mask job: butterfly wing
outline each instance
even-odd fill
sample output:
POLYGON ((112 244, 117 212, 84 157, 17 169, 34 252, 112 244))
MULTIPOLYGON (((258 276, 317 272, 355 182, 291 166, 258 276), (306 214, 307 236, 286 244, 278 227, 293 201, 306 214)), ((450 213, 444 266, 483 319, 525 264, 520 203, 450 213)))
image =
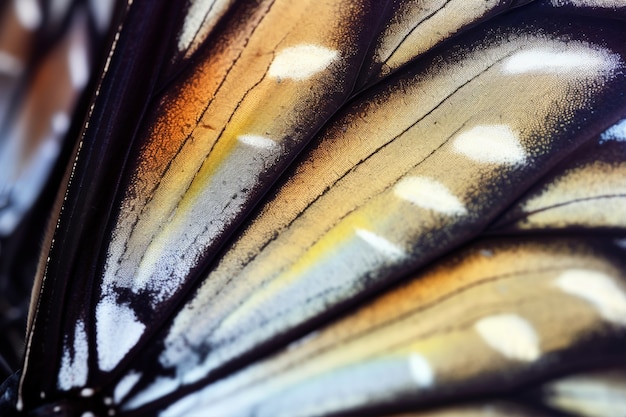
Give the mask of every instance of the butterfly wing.
MULTIPOLYGON (((607 7, 541 2, 495 16, 519 2, 499 2, 476 10, 460 2, 433 2, 422 8, 412 2, 361 2, 194 2, 183 7, 139 1, 128 4, 80 140, 36 296, 18 397, 18 410, 105 412, 126 415, 330 415, 367 412, 379 414, 473 397, 511 393, 605 358, 609 366, 623 359, 624 266, 620 258, 621 215, 599 220, 579 200, 597 201, 609 195, 593 178, 612 178, 619 184, 621 153, 609 150, 621 133, 600 133, 624 116, 625 36, 620 13, 605 19, 607 7), (575 209, 571 218, 557 211, 565 205, 575 209), (473 11, 461 19, 458 10, 473 11)), ((528 406, 514 401, 496 407, 524 412, 528 406)), ((619 208, 619 191, 611 195, 619 208)))

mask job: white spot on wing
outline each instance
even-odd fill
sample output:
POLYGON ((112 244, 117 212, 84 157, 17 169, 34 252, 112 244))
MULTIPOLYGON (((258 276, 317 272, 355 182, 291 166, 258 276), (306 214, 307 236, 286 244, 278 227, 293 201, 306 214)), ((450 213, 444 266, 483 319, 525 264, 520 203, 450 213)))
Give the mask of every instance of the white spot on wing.
POLYGON ((68 129, 70 124, 70 120, 69 116, 65 113, 61 112, 58 112, 53 115, 51 122, 53 131, 58 134, 64 134, 68 129))
POLYGON ((75 42, 70 47, 68 55, 68 62, 70 77, 73 86, 78 89, 82 89, 87 83, 89 76, 89 65, 85 45, 81 42, 75 42))
POLYGON ((80 391, 80 395, 83 397, 89 397, 93 396, 95 392, 93 388, 84 388, 80 391))
POLYGON ((61 364, 58 375, 57 384, 58 388, 62 390, 68 390, 74 387, 84 386, 87 382, 88 370, 88 343, 85 329, 85 325, 83 321, 79 319, 76 323, 73 339, 73 350, 64 344, 63 353, 61 364))
POLYGON ((273 61, 269 69, 269 75, 274 78, 281 79, 304 80, 327 68, 339 55, 337 51, 320 46, 307 44, 286 48, 279 52, 273 61))
POLYGON ((386 256, 393 259, 399 258, 405 255, 405 251, 400 247, 391 242, 383 237, 364 229, 356 229, 356 235, 364 241, 369 245, 386 256))
POLYGON ((597 271, 578 269, 572 269, 565 272, 558 277, 555 282, 556 286, 566 293, 579 297, 594 305, 602 317, 611 322, 623 325, 626 325, 626 295, 609 276, 597 271))
POLYGON ((188 56, 195 51, 198 47, 206 38, 211 30, 220 18, 226 11, 233 0, 190 0, 190 5, 184 20, 183 27, 178 39, 178 47, 179 51, 187 51, 185 55, 188 56))
POLYGON ((23 27, 29 30, 36 30, 40 25, 42 21, 42 13, 38 3, 36 0, 14 0, 13 4, 14 4, 16 16, 17 16, 18 20, 23 27))
POLYGON ((92 15, 96 24, 97 28, 100 32, 105 32, 109 25, 110 20, 113 12, 114 7, 116 3, 114 0, 90 0, 89 5, 92 11, 92 15))
POLYGON ((255 135, 242 135, 238 136, 238 140, 242 143, 246 145, 258 148, 267 149, 275 148, 276 144, 272 139, 263 136, 255 135))
POLYGON ((601 134, 600 143, 602 143, 613 140, 613 141, 626 142, 626 119, 622 119, 621 121, 611 127, 601 134))
POLYGON ((168 394, 172 393, 181 385, 178 379, 167 377, 157 377, 151 385, 132 397, 127 401, 125 403, 124 407, 127 409, 134 409, 159 399, 168 394))
POLYGON ((616 64, 616 58, 604 53, 581 47, 577 50, 558 51, 545 48, 537 48, 521 51, 516 53, 503 62, 504 70, 508 74, 531 73, 558 73, 571 72, 575 71, 585 73, 593 73, 600 70, 613 68, 616 64))
POLYGON ((422 177, 406 177, 397 183, 394 188, 395 195, 416 205, 425 209, 432 210, 449 215, 462 215, 467 213, 466 209, 459 199, 450 192, 447 187, 440 183, 431 179, 422 177))
POLYGON ((145 325, 138 320, 133 310, 126 306, 117 304, 115 300, 111 297, 105 297, 98 304, 96 311, 96 334, 98 358, 98 363, 101 370, 106 371, 112 370, 137 342, 145 329, 145 325))
POLYGON ((409 367, 412 375, 414 379, 418 386, 423 388, 432 386, 434 382, 434 373, 428 361, 422 356, 418 354, 414 353, 409 356, 409 367))
POLYGON ((518 137, 509 126, 503 125, 478 125, 467 131, 461 133, 453 140, 453 146, 455 151, 466 156, 471 159, 483 163, 496 163, 514 165, 519 164, 524 162, 526 158, 526 153, 520 142, 518 137))
POLYGON ((530 323, 524 319, 516 315, 510 314, 503 314, 483 318, 475 323, 474 328, 487 344, 507 358, 524 361, 532 361, 538 358, 540 354, 539 339, 534 329, 530 323))
POLYGON ((118 404, 120 403, 122 399, 126 396, 139 380, 142 374, 133 372, 126 375, 119 381, 114 390, 113 395, 114 402, 118 404))

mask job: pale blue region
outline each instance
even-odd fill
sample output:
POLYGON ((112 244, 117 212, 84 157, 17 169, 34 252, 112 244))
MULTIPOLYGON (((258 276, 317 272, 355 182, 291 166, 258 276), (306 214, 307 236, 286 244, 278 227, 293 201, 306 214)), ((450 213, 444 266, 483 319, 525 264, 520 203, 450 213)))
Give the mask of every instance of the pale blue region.
POLYGON ((600 139, 600 144, 606 143, 608 141, 618 141, 622 142, 626 141, 626 118, 620 121, 606 130, 605 132, 601 134, 600 139))

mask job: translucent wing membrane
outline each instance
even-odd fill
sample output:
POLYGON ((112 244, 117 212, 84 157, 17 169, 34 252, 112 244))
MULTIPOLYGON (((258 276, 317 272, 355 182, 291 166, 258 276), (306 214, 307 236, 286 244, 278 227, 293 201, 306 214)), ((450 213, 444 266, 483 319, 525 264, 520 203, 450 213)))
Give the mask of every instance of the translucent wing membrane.
POLYGON ((440 1, 191 1, 182 5, 137 0, 125 5, 79 143, 39 279, 23 369, 16 390, 7 382, 4 402, 16 401, 18 411, 36 413, 185 416, 299 416, 362 415, 388 416, 615 415, 623 410, 625 371, 626 314, 625 201, 626 34, 622 6, 610 2, 440 1))

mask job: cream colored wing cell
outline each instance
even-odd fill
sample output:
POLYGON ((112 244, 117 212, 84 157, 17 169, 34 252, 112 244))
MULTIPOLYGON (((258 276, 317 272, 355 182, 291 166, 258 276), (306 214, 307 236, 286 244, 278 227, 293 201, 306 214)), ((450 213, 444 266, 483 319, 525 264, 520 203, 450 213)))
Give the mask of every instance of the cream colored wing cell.
MULTIPOLYGON (((141 383, 149 385, 126 402, 129 409, 140 408, 164 393, 211 378, 264 346, 293 334, 409 273, 476 235, 553 164, 576 149, 577 114, 596 103, 613 82, 619 82, 623 58, 612 51, 580 41, 563 41, 547 34, 507 27, 491 30, 447 62, 437 58, 421 64, 357 99, 324 130, 224 252, 219 262, 168 327, 163 346, 152 350, 166 374, 141 383)), ((478 326, 482 342, 505 357, 533 361, 541 352, 537 335, 526 319, 506 315, 478 326), (502 327, 516 327, 521 351, 498 345, 490 336, 502 327)))
POLYGON ((136 314, 117 302, 120 290, 144 294, 154 310, 192 284, 190 274, 202 262, 207 262, 273 181, 333 112, 346 100, 364 52, 360 46, 365 40, 364 23, 376 10, 366 6, 367 2, 352 2, 346 7, 334 1, 313 2, 265 1, 257 5, 241 3, 230 14, 233 23, 214 35, 213 49, 205 49, 198 65, 183 74, 177 84, 165 93, 146 119, 150 121, 140 134, 108 248, 102 283, 102 295, 96 310, 100 370, 110 371, 142 335, 142 325, 136 314), (121 345, 110 334, 121 328, 128 328, 129 340, 121 345))
POLYGON ((164 412, 163 416, 202 415, 197 410, 227 416, 310 416, 352 412, 392 404, 399 406, 426 406, 462 396, 506 393, 524 386, 524 381, 549 377, 574 360, 581 366, 593 364, 588 350, 604 345, 603 358, 617 364, 624 359, 624 350, 608 341, 623 340, 626 323, 626 291, 623 261, 617 259, 624 251, 609 240, 600 241, 539 239, 512 242, 502 239, 475 245, 460 254, 437 263, 418 276, 379 297, 352 313, 295 342, 279 353, 190 395, 164 412))

